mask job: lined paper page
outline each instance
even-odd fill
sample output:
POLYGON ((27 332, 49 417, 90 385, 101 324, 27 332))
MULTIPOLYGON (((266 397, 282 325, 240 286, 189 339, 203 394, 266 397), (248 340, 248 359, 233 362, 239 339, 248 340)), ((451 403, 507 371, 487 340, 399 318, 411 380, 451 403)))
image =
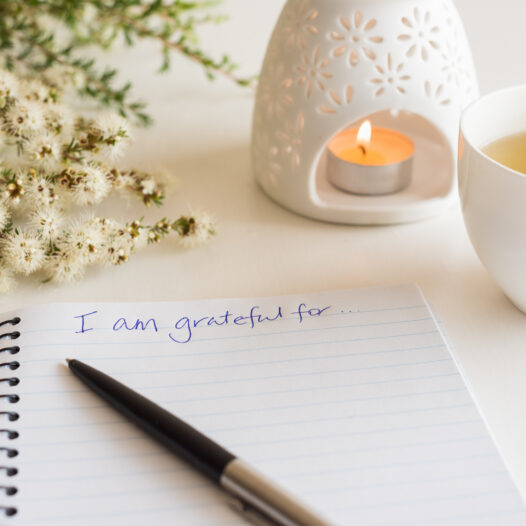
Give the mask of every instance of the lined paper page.
POLYGON ((10 479, 20 492, 9 500, 20 509, 11 523, 22 525, 126 525, 231 526, 246 524, 225 505, 224 494, 90 393, 64 366, 65 357, 81 359, 111 375, 177 414, 252 464, 341 526, 447 525, 514 526, 526 524, 524 507, 430 312, 417 287, 409 286, 273 298, 141 304, 77 304, 45 306, 21 312, 20 386, 5 388, 21 395, 17 405, 2 399, 3 409, 18 410, 21 420, 9 424, 20 431, 20 437, 13 441, 21 455, 8 461, 20 468, 17 476, 10 479))

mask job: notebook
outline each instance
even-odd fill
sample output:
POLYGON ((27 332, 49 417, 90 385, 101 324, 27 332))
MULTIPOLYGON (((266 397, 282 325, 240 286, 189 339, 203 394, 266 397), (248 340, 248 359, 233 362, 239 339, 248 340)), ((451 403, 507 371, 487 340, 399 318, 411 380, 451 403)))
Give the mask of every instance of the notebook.
POLYGON ((269 298, 126 304, 56 304, 25 309, 7 314, 2 329, 1 435, 0 500, 5 515, 0 522, 7 525, 99 526, 112 525, 243 526, 245 521, 226 505, 226 495, 106 405, 67 370, 64 358, 78 358, 109 374, 177 414, 256 467, 337 524, 364 526, 426 525, 469 526, 516 526, 526 524, 525 507, 426 302, 415 285, 390 288, 357 290, 269 298))

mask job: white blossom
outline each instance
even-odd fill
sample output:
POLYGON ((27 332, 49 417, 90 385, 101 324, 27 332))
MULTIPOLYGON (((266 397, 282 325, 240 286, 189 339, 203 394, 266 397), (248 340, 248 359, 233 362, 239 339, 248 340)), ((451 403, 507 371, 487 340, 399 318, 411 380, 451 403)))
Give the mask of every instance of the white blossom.
POLYGON ((101 249, 98 255, 98 261, 103 264, 117 265, 127 261, 129 256, 135 249, 134 239, 129 228, 112 219, 106 218, 95 217, 83 224, 83 228, 87 235, 96 240, 101 249))
POLYGON ((113 219, 101 218, 96 217, 86 224, 87 229, 92 228, 102 236, 103 240, 101 244, 102 248, 99 261, 103 264, 118 265, 127 261, 130 255, 135 249, 135 245, 133 236, 128 228, 124 225, 119 223, 113 219))
POLYGON ((70 110, 66 106, 59 104, 54 104, 47 107, 44 116, 47 128, 52 132, 58 135, 69 137, 73 133, 74 125, 74 116, 70 110))
POLYGON ((19 97, 26 100, 30 101, 34 101, 43 103, 52 102, 51 94, 52 88, 44 84, 38 80, 34 79, 35 80, 25 80, 20 83, 19 90, 19 97))
POLYGON ((64 220, 62 213, 56 207, 48 207, 35 210, 31 213, 29 220, 29 225, 36 231, 37 231, 44 240, 53 240, 59 236, 64 220))
POLYGON ((24 147, 24 151, 29 162, 33 166, 48 169, 58 169, 61 161, 61 144, 57 136, 47 132, 30 137, 24 147))
POLYGON ((202 244, 210 240, 215 234, 215 222, 212 216, 204 212, 193 213, 192 216, 195 222, 191 225, 190 230, 187 235, 181 236, 179 238, 180 245, 186 248, 191 248, 202 244))
POLYGON ((108 236, 112 236, 119 227, 118 223, 114 220, 96 217, 83 221, 81 227, 84 232, 85 236, 95 244, 101 245, 108 236))
POLYGON ((109 218, 94 217, 84 223, 83 226, 86 232, 87 232, 92 236, 101 236, 101 238, 106 240, 111 239, 111 237, 117 234, 122 227, 118 222, 113 219, 109 218))
POLYGON ((7 102, 8 97, 14 98, 18 96, 19 84, 18 79, 14 75, 9 72, 5 70, 0 70, 0 108, 4 108, 7 102))
POLYGON ((25 102, 15 102, 9 105, 3 116, 3 129, 9 134, 16 137, 27 137, 41 130, 44 124, 44 118, 42 109, 38 103, 29 101, 25 102))
POLYGON ((40 270, 46 273, 48 278, 56 282, 74 281, 80 279, 89 265, 118 265, 125 262, 135 250, 171 235, 178 236, 182 246, 191 246, 208 240, 214 233, 214 222, 206 213, 180 217, 176 221, 164 219, 151 226, 141 224, 141 219, 126 223, 110 218, 95 217, 74 222, 65 215, 71 205, 91 205, 101 202, 114 189, 132 193, 144 204, 161 204, 170 178, 165 175, 120 170, 107 161, 121 154, 131 135, 129 122, 114 113, 104 113, 90 120, 57 101, 73 72, 67 68, 57 67, 43 73, 46 84, 38 80, 21 80, 10 73, 0 69, 0 253, 0 293, 9 291, 16 283, 17 275, 27 275, 40 270), (20 223, 28 229, 20 231, 20 223))
POLYGON ((87 264, 82 254, 82 250, 69 243, 64 243, 59 248, 59 252, 50 257, 44 269, 52 282, 61 283, 77 281, 83 277, 87 264))
POLYGON ((113 185, 115 189, 132 188, 135 186, 135 181, 132 175, 131 175, 127 172, 125 172, 116 177, 114 182, 113 185))
POLYGON ((200 212, 193 215, 196 222, 196 225, 194 234, 199 242, 205 242, 210 240, 215 233, 215 221, 212 216, 205 212, 200 212))
POLYGON ((129 137, 131 134, 131 128, 129 123, 126 119, 114 112, 103 112, 92 121, 89 127, 89 132, 99 136, 110 137, 118 135, 123 135, 129 137))
POLYGON ((40 177, 29 179, 27 186, 27 195, 31 202, 38 208, 43 208, 43 209, 51 207, 56 203, 58 196, 52 183, 47 178, 40 177))
POLYGON ((8 183, 5 187, 3 195, 3 200, 4 204, 10 207, 19 205, 21 200, 25 193, 24 182, 20 174, 8 183))
POLYGON ((140 189, 144 196, 145 195, 150 195, 154 193, 157 187, 157 183, 153 177, 149 177, 141 180, 139 185, 140 189))
POLYGON ((129 122, 119 115, 113 112, 106 112, 101 114, 92 121, 88 128, 88 133, 101 139, 98 145, 98 150, 100 154, 113 159, 120 157, 123 153, 130 140, 131 132, 131 128, 129 122))
POLYGON ((111 184, 102 169, 95 165, 86 165, 77 171, 79 180, 72 188, 72 196, 75 202, 80 205, 90 205, 101 202, 111 191, 111 184))
POLYGON ((84 265, 96 262, 103 257, 103 248, 107 239, 112 237, 103 233, 100 228, 96 227, 92 220, 88 220, 73 227, 68 234, 67 243, 79 251, 78 256, 84 265))
POLYGON ((24 232, 17 232, 15 231, 7 235, 2 244, 2 261, 14 272, 28 275, 37 270, 41 267, 45 260, 45 252, 41 242, 37 237, 24 232))
POLYGON ((105 251, 102 262, 112 265, 118 265, 127 262, 131 254, 135 249, 135 245, 131 237, 126 232, 121 235, 114 236, 113 238, 105 248, 105 251))

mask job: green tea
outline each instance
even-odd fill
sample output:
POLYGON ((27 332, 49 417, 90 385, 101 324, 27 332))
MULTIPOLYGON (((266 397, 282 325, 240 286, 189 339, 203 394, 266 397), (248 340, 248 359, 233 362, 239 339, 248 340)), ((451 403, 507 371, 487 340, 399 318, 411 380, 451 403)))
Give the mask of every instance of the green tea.
POLYGON ((511 135, 500 139, 490 144, 483 149, 484 153, 496 161, 512 169, 520 172, 526 174, 526 132, 522 132, 517 134, 511 135))

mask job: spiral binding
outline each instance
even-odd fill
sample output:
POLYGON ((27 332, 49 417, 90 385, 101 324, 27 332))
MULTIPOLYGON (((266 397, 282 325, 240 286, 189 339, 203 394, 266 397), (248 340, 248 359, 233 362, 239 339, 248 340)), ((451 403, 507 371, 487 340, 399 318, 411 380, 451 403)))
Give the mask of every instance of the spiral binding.
MULTIPOLYGON (((0 440, 5 440, 9 441, 16 440, 19 436, 18 431, 12 429, 9 423, 19 420, 19 415, 16 411, 8 410, 2 410, 0 413, 0 421, 2 424, 0 430, 0 440)), ((0 395, 0 408, 5 409, 6 404, 16 404, 20 399, 18 395, 13 393, 9 390, 9 392, 0 395)), ((15 359, 11 359, 11 361, 5 361, 0 363, 0 376, 5 372, 15 371, 20 367, 20 363, 15 359)), ((11 497, 17 493, 18 489, 8 481, 0 483, 0 491, 7 497, 11 497)), ((17 468, 10 465, 0 465, 0 476, 6 478, 15 477, 18 473, 17 468)), ((4 458, 9 459, 16 457, 18 454, 18 449, 5 445, 0 445, 0 459, 3 453, 4 458)), ((5 360, 7 355, 13 357, 20 352, 20 347, 16 345, 12 345, 0 348, 0 353, 5 360)), ((20 382, 17 376, 8 376, 0 379, 0 386, 9 388, 17 386, 20 382)), ((13 506, 0 504, 0 512, 9 517, 17 514, 17 508, 13 506)), ((13 331, 0 334, 0 340, 6 339, 15 340, 20 337, 20 331, 13 331)), ((0 322, 0 328, 7 325, 14 326, 18 325, 21 320, 18 316, 12 319, 0 322)), ((1 464, 5 463, 0 461, 1 464)))

